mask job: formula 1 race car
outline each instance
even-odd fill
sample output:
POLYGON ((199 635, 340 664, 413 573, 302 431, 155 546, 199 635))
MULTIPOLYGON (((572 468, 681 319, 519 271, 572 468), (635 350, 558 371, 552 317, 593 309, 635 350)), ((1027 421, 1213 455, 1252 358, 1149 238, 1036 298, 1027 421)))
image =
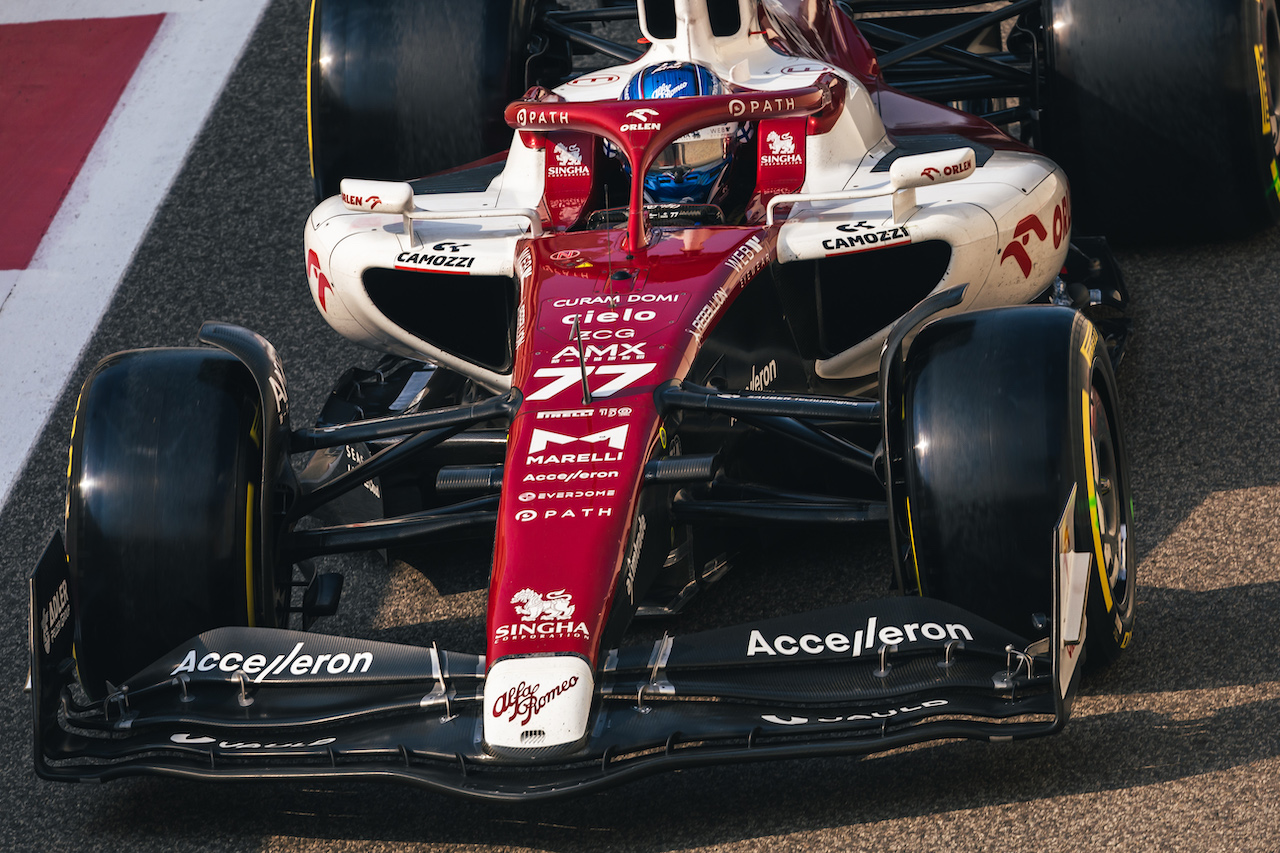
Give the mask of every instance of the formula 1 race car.
MULTIPOLYGON (((65 536, 55 537, 31 580, 36 769, 45 779, 105 780, 138 773, 199 778, 380 777, 481 799, 545 798, 611 785, 659 770, 773 758, 870 753, 935 738, 1015 739, 1055 733, 1066 723, 1085 659, 1106 664, 1130 644, 1136 601, 1128 475, 1114 373, 1128 330, 1124 286, 1103 240, 1074 236, 1072 195, 1058 165, 989 122, 891 87, 855 21, 834 4, 812 0, 644 0, 638 14, 647 50, 620 63, 573 72, 569 49, 519 30, 524 3, 367 4, 318 0, 313 11, 312 144, 321 202, 305 223, 306 271, 316 306, 340 334, 385 355, 375 368, 347 371, 312 428, 292 425, 283 364, 268 341, 242 327, 206 323, 201 347, 126 351, 102 360, 83 386, 72 436, 65 536), (369 35, 388 5, 406 15, 393 36, 420 51, 434 33, 442 69, 465 28, 534 45, 539 61, 499 48, 538 84, 501 109, 509 150, 406 183, 342 161, 377 121, 333 123, 363 37, 373 60, 396 56, 404 76, 417 67, 369 35), (389 643, 307 630, 338 607, 343 578, 317 561, 356 551, 419 549, 464 536, 493 541, 483 649, 389 643), (886 527, 898 595, 683 634, 674 616, 727 570, 754 528, 781 527, 808 536, 864 523, 886 527), (660 639, 636 640, 647 618, 672 619, 660 639)), ((570 20, 539 12, 569 42, 608 45, 585 25, 621 13, 611 5, 570 20)), ((486 125, 435 112, 440 135, 481 139, 486 125)), ((954 36, 917 35, 916 46, 949 54, 954 36)), ((1003 118, 1030 128, 1036 117, 1016 103, 1003 118)), ((377 140, 388 161, 403 141, 377 140)), ((1024 27, 1032 3, 1009 12, 1024 27)), ((963 26, 1001 27, 971 15, 963 26)))

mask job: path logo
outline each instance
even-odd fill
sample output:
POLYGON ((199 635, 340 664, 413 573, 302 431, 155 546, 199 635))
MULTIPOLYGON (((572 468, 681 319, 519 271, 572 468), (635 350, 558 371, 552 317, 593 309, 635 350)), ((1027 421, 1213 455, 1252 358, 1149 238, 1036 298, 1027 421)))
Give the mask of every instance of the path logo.
POLYGON ((597 443, 605 442, 608 448, 620 451, 625 446, 629 425, 624 424, 619 426, 580 437, 562 434, 547 430, 534 428, 530 442, 529 453, 540 453, 550 445, 563 445, 575 442, 597 443))
POLYGON ((564 588, 542 595, 530 588, 525 588, 516 593, 509 602, 514 605, 517 614, 526 622, 568 620, 576 609, 572 602, 572 595, 567 593, 564 588))

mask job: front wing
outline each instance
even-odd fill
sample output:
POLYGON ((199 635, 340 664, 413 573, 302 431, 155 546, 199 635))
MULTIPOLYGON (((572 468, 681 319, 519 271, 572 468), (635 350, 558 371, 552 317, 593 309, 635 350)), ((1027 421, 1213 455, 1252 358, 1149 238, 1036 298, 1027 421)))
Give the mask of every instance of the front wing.
MULTIPOLYGON (((1069 595, 1065 568, 1054 592, 1053 636, 1034 644, 965 611, 934 599, 903 597, 844 605, 610 651, 598 678, 592 724, 584 744, 571 754, 503 758, 486 752, 482 738, 484 657, 447 651, 276 629, 220 628, 193 638, 132 678, 101 703, 76 701, 66 556, 56 535, 31 578, 32 680, 36 771, 45 779, 101 781, 140 774, 207 779, 390 778, 457 795, 493 800, 544 799, 614 785, 660 771, 734 762, 873 753, 927 740, 961 738, 1001 741, 1051 734, 1065 725, 1076 683, 1080 645, 1061 640, 1063 602, 1069 595)), ((536 715, 557 693, 533 684, 493 709, 536 725, 536 715)))

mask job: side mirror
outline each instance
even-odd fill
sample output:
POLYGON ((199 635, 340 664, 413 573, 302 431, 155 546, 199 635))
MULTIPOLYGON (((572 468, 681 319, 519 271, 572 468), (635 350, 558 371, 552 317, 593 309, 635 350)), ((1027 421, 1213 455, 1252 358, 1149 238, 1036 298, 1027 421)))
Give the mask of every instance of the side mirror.
POLYGON ((415 210, 413 189, 409 183, 345 178, 340 182, 340 190, 343 203, 349 210, 367 212, 407 215, 415 210))
POLYGON ((972 175, 976 166, 975 150, 969 147, 900 157, 889 166, 891 186, 896 190, 924 187, 960 180, 972 175))

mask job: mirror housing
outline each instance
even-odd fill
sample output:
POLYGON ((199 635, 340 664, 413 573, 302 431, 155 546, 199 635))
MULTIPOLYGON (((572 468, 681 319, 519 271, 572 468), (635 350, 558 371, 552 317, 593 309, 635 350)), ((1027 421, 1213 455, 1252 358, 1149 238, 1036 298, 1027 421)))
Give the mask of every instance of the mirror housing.
POLYGON ((963 179, 972 175, 976 167, 976 157, 973 148, 967 147, 900 157, 890 165, 890 181, 894 190, 899 190, 936 185, 963 179))
POLYGON ((344 178, 340 184, 341 198, 347 209, 354 211, 405 215, 415 211, 414 193, 410 183, 344 178))

